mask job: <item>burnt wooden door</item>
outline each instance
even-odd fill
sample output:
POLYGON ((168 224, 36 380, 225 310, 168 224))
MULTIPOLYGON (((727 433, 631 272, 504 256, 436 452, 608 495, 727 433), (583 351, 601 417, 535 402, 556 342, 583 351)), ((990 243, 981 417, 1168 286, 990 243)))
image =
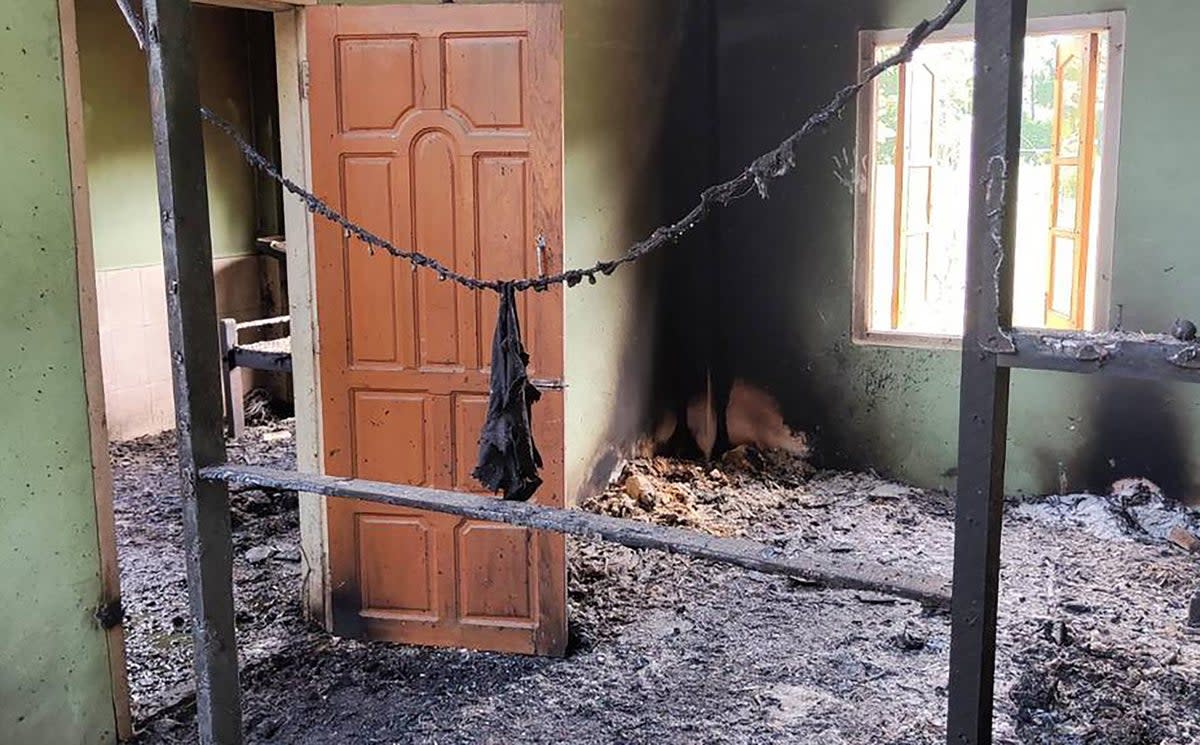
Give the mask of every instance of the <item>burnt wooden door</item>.
MULTIPOLYGON (((306 10, 308 78, 314 187, 348 217, 402 247, 413 247, 464 273, 491 278, 522 276, 559 270, 560 251, 537 257, 539 235, 551 247, 562 246, 562 29, 558 5, 490 5, 319 7, 306 10)), ((345 236, 338 226, 318 218, 315 228, 319 355, 325 466, 328 474, 465 491, 481 490, 471 476, 487 405, 490 350, 497 296, 468 291, 345 236)), ((330 590, 335 633, 406 642, 525 653, 560 654, 566 642, 564 543, 561 537, 445 516, 331 498, 327 511, 330 590)), ((562 374, 563 303, 561 290, 520 296, 520 309, 533 379, 558 382, 562 374)), ((564 505, 562 388, 546 391, 534 410, 536 438, 546 463, 536 503, 564 505)))

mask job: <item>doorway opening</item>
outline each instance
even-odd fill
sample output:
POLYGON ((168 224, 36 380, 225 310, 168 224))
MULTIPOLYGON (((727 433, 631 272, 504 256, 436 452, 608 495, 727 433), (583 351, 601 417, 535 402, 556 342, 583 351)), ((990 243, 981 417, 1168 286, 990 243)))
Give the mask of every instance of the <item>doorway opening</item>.
MULTIPOLYGON (((180 491, 156 174, 145 59, 113 0, 75 0, 87 179, 93 237, 100 363, 103 386, 113 478, 113 501, 127 680, 134 723, 145 722, 186 704, 193 694, 192 644, 181 530, 180 491)), ((217 131, 207 130, 205 144, 218 314, 242 324, 288 314, 286 258, 276 255, 285 243, 280 190, 248 167, 235 145, 217 131)), ((278 160, 280 132, 273 13, 197 4, 193 11, 202 103, 246 131, 259 150, 278 160)), ((239 631, 245 640, 244 657, 251 664, 297 629, 278 622, 281 610, 298 605, 300 568, 299 527, 295 497, 269 499, 257 492, 232 497, 239 631)), ((292 466, 295 462, 289 376, 237 370, 250 427, 227 445, 232 460, 292 466)), ((245 343, 273 330, 249 328, 240 335, 245 343)))

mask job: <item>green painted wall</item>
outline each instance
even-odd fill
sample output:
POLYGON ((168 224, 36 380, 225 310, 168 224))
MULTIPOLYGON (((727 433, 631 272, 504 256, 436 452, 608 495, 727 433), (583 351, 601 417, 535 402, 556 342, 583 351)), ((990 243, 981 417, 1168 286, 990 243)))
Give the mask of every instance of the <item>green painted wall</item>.
MULTIPOLYGON (((723 218, 722 337, 737 374, 762 384, 779 397, 792 424, 816 433, 819 446, 833 464, 869 467, 923 485, 952 487, 956 458, 958 353, 853 346, 850 339, 853 198, 835 179, 833 158, 854 150, 854 116, 850 113, 827 134, 800 147, 800 173, 776 187, 769 202, 746 201, 723 218)), ((1200 118, 1200 99, 1176 86, 1177 76, 1200 65, 1200 49, 1191 37, 1200 24, 1200 5, 1191 0, 1031 0, 1031 13, 1047 15, 1127 9, 1127 44, 1112 303, 1123 305, 1125 328, 1165 329, 1176 316, 1200 316, 1194 288, 1200 265, 1194 237, 1195 194, 1200 185, 1190 123, 1200 118)), ((1200 422, 1200 391, 1189 385, 1163 385, 1023 372, 1014 375, 1008 477, 1009 491, 1047 492, 1061 489, 1104 489, 1115 477, 1147 475, 1183 498, 1198 497, 1195 425, 1200 422)), ((718 0, 721 171, 727 174, 782 137, 856 74, 856 32, 863 28, 909 27, 943 7, 941 0, 718 0)))
POLYGON ((113 742, 114 718, 105 635, 92 616, 102 597, 84 382, 60 40, 56 0, 27 0, 0 5, 0 137, 0 168, 6 184, 0 192, 0 340, 4 386, 0 396, 0 550, 0 731, 5 742, 56 745, 113 742))
MULTIPOLYGON (((152 136, 145 61, 114 2, 107 0, 77 0, 89 173, 97 270, 144 266, 162 263, 152 136)), ((203 57, 200 79, 202 102, 246 132, 251 132, 250 77, 244 12, 207 7, 196 7, 196 48, 203 57)), ((253 175, 230 140, 206 126, 205 137, 209 197, 214 256, 221 257, 250 253, 255 231, 255 185, 253 175)))

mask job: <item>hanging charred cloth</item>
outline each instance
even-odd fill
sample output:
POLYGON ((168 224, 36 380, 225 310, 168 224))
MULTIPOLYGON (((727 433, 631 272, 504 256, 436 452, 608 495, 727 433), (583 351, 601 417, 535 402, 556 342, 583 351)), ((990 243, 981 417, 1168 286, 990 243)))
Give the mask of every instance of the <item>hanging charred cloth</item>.
POLYGON ((526 370, 529 360, 522 343, 513 284, 505 284, 500 291, 500 305, 492 348, 490 393, 487 417, 479 440, 479 461, 472 475, 492 492, 502 492, 507 501, 526 501, 530 499, 543 481, 537 474, 543 462, 534 442, 531 421, 531 407, 542 395, 529 381, 526 370))

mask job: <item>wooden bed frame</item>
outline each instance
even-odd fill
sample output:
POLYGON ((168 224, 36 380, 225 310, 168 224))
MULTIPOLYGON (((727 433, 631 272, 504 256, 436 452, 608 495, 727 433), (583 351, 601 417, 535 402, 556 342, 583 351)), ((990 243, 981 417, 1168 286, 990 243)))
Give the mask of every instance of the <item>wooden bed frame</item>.
POLYGON ((291 334, 249 343, 239 343, 239 333, 247 330, 286 326, 290 328, 290 316, 277 317, 240 323, 231 318, 220 319, 219 330, 226 428, 230 437, 238 438, 244 432, 245 422, 244 382, 239 369, 248 369, 292 373, 291 334))

